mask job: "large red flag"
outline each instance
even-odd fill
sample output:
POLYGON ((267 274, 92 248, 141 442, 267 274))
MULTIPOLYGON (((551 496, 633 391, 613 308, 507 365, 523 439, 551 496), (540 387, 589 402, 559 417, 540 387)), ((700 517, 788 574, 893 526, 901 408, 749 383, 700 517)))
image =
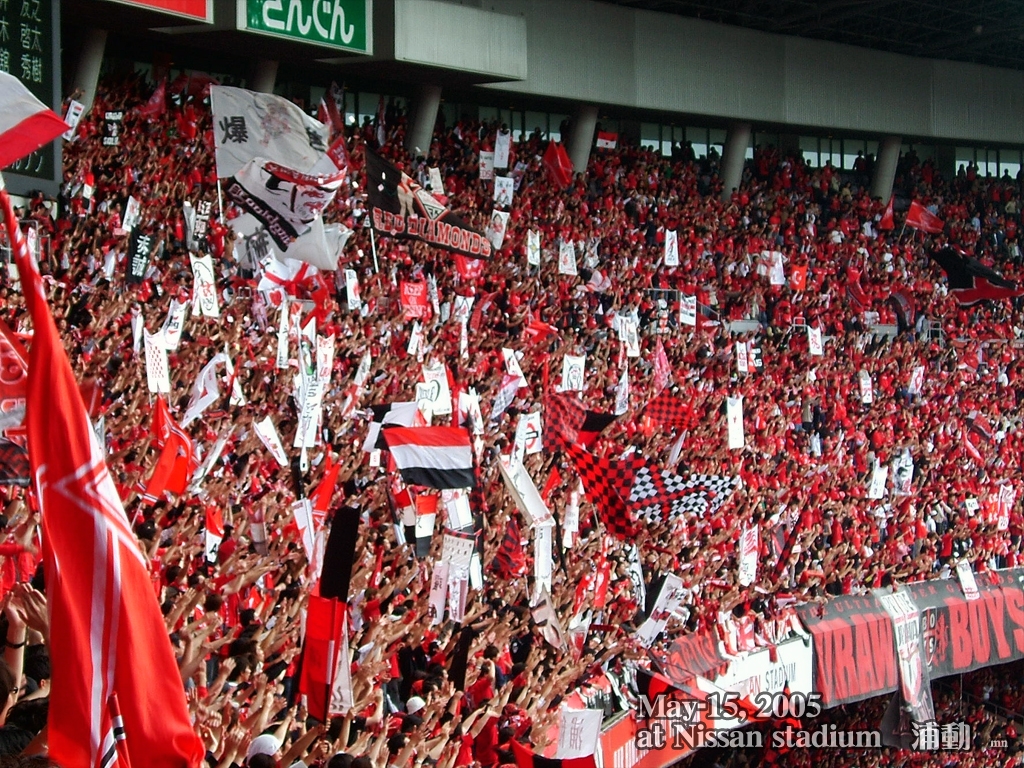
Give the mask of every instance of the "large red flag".
POLYGON ((543 164, 554 184, 563 189, 572 182, 574 170, 566 151, 562 145, 551 140, 542 158, 543 164))
POLYGON ((944 221, 917 202, 912 201, 906 219, 906 225, 912 228, 924 231, 933 234, 938 234, 943 232, 944 228, 944 221))
POLYGON ((106 706, 115 692, 121 702, 131 762, 151 768, 197 768, 204 758, 204 747, 192 728, 181 679, 144 559, 129 524, 88 420, 83 400, 46 300, 41 278, 20 232, 9 195, 0 188, 0 200, 34 330, 30 353, 26 420, 30 462, 42 517, 46 592, 51 631, 52 696, 48 724, 50 758, 66 768, 94 768, 100 764, 106 706))
POLYGON ((159 459, 142 494, 143 500, 150 504, 154 504, 162 498, 166 491, 180 496, 187 488, 196 465, 193 441, 173 418, 163 397, 159 395, 155 407, 153 429, 156 445, 162 449, 159 459))
POLYGON ((878 224, 877 229, 881 231, 891 230, 895 228, 894 215, 894 196, 891 196, 878 224))

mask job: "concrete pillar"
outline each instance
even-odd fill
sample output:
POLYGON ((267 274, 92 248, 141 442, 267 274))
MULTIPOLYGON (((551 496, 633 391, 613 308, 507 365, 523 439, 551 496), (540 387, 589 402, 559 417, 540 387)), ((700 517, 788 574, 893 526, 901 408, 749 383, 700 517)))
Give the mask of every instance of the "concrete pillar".
POLYGON ((420 85, 416 93, 405 139, 405 149, 409 155, 426 157, 429 153, 432 141, 432 135, 436 124, 442 90, 440 86, 429 84, 420 85))
POLYGON ((902 141, 900 136, 887 136, 880 142, 874 170, 870 193, 873 198, 880 198, 886 202, 891 198, 893 184, 900 155, 902 141))
POLYGON ((576 173, 585 173, 594 139, 598 116, 598 106, 581 103, 577 108, 573 116, 571 126, 571 134, 567 142, 567 151, 576 173))
POLYGON ((253 71, 253 75, 249 85, 249 89, 255 92, 273 94, 279 64, 277 60, 264 59, 260 59, 256 64, 253 71))
POLYGON ((90 109, 94 100, 104 54, 108 34, 106 30, 90 29, 86 32, 75 75, 73 90, 82 91, 78 99, 85 107, 86 112, 90 109))
POLYGON ((730 125, 728 130, 721 163, 720 178, 722 185, 721 195, 723 200, 728 201, 731 197, 733 190, 739 187, 742 179, 743 170, 746 159, 746 152, 750 144, 752 127, 750 123, 742 123, 738 122, 730 125))

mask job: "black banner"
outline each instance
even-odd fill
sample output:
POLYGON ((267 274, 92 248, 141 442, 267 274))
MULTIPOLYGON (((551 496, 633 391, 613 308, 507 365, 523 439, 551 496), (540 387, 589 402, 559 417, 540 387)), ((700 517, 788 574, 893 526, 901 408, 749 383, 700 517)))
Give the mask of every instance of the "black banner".
POLYGON ((109 111, 104 113, 103 135, 102 140, 103 146, 110 147, 116 147, 120 145, 120 139, 122 128, 123 112, 119 111, 109 111))
POLYGON ((126 280, 129 284, 137 284, 143 281, 148 270, 153 249, 153 235, 143 234, 136 228, 132 233, 129 244, 128 261, 128 272, 126 280))
POLYGON ((489 259, 492 255, 491 244, 483 234, 469 227, 465 221, 454 213, 407 175, 367 148, 365 152, 366 166, 366 184, 371 226, 380 233, 399 238, 419 240, 430 245, 477 259, 489 259))
POLYGON ((893 624, 888 613, 874 596, 840 596, 823 605, 806 605, 798 608, 799 618, 812 635, 814 646, 814 689, 822 694, 822 703, 827 707, 850 703, 897 690, 898 681, 893 624))

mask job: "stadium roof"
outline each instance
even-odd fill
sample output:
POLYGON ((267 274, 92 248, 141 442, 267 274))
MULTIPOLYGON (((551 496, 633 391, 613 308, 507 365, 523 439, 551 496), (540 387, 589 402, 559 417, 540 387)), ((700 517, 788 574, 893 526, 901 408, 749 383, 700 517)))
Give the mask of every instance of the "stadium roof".
POLYGON ((773 33, 817 39, 919 57, 942 59, 1024 70, 1024 7, 1015 0, 835 0, 820 2, 809 0, 602 0, 621 6, 668 13, 773 33))

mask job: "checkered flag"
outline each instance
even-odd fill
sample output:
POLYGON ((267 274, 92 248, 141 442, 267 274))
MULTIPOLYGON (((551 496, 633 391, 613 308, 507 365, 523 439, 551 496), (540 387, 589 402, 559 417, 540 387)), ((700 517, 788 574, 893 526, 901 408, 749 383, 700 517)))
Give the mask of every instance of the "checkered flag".
POLYGON ((678 397, 667 390, 662 390, 655 398, 647 403, 643 412, 646 417, 656 424, 666 427, 682 427, 686 425, 690 411, 689 407, 678 397))
POLYGON ((603 430, 618 417, 614 415, 585 410, 583 403, 575 395, 568 393, 553 393, 546 396, 543 403, 544 409, 544 417, 543 443, 545 451, 554 452, 566 450, 568 446, 577 443, 588 448, 603 430))
POLYGON ((637 536, 638 530, 626 502, 633 480, 631 469, 625 462, 607 458, 594 456, 574 443, 568 443, 565 447, 565 451, 571 459, 581 479, 585 492, 605 526, 608 533, 616 538, 627 539, 637 536))
POLYGON ((718 475, 692 474, 687 478, 659 469, 634 453, 634 478, 627 501, 627 506, 638 521, 655 524, 693 517, 706 518, 715 512, 731 494, 738 481, 734 478, 718 475))

